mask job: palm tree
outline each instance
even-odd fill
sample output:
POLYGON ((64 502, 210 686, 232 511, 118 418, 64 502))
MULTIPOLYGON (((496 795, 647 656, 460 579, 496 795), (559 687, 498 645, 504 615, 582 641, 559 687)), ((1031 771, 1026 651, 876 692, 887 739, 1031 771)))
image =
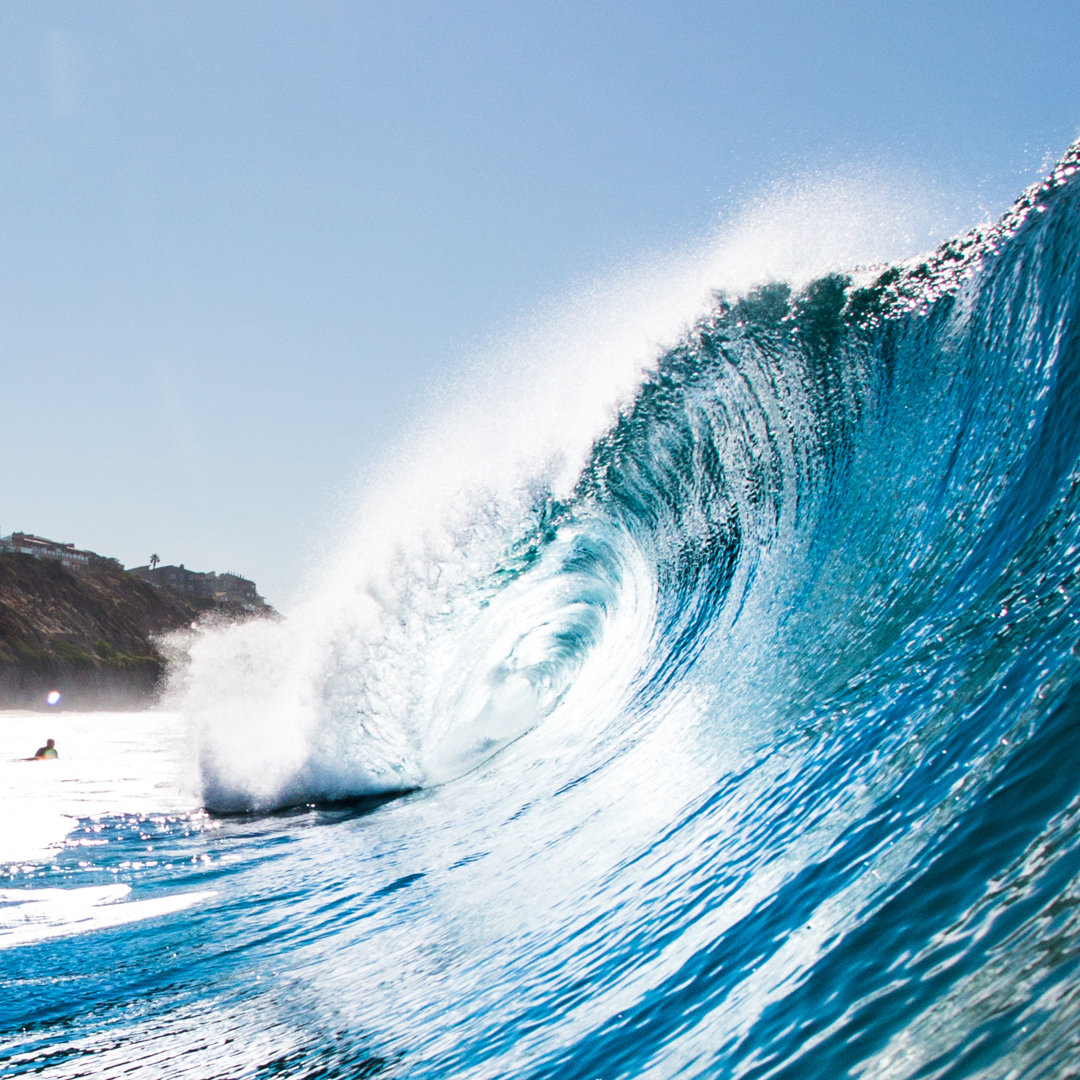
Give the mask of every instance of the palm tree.
POLYGON ((149 564, 151 569, 154 569, 159 564, 160 560, 159 556, 155 553, 150 556, 149 564))

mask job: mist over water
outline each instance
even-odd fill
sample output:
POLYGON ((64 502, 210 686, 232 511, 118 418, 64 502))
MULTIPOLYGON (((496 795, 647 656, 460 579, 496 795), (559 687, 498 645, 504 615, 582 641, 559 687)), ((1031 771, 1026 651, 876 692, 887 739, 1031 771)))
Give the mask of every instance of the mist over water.
POLYGON ((1080 587, 1080 186, 1077 147, 998 223, 985 223, 916 257, 942 238, 925 203, 874 176, 772 194, 698 250, 629 271, 492 352, 406 439, 359 498, 355 522, 290 617, 197 635, 175 680, 171 708, 114 723, 192 734, 196 747, 158 780, 162 814, 117 783, 93 812, 74 811, 63 839, 13 856, 0 906, 0 1019, 11 1075, 514 1077, 1064 1077, 1078 1070, 1080 587))

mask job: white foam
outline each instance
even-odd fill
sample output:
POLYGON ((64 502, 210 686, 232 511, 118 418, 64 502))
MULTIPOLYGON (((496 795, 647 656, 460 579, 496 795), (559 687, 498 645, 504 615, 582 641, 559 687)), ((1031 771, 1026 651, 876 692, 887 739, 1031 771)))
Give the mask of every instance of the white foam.
POLYGON ((530 324, 500 340, 439 394, 428 413, 369 477, 340 548, 320 569, 304 602, 281 624, 255 623, 201 635, 194 643, 181 707, 200 731, 204 792, 208 805, 231 810, 419 785, 475 763, 467 748, 498 745, 542 720, 548 707, 522 679, 498 679, 505 654, 529 629, 529 614, 517 634, 478 617, 489 598, 474 592, 526 526, 537 500, 548 492, 563 498, 571 491, 596 436, 605 430, 658 356, 710 307, 713 290, 740 291, 771 278, 802 282, 826 271, 906 255, 945 234, 930 224, 942 216, 920 190, 868 171, 774 189, 698 245, 622 268, 562 303, 546 305, 530 324), (463 665, 462 651, 481 660, 463 665), (453 749, 436 754, 433 740, 453 749))

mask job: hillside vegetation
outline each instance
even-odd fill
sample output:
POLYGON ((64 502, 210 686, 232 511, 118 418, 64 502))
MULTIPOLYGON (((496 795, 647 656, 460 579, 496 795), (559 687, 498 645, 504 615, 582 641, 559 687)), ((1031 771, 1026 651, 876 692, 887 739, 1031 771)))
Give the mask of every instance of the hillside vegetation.
POLYGON ((0 553, 0 708, 44 708, 49 691, 60 690, 63 708, 142 708, 153 702, 166 668, 166 660, 156 640, 162 634, 212 619, 235 620, 274 613, 266 604, 254 611, 229 602, 194 600, 166 588, 157 588, 125 572, 114 560, 99 559, 88 570, 73 572, 54 561, 39 560, 27 555, 0 553))

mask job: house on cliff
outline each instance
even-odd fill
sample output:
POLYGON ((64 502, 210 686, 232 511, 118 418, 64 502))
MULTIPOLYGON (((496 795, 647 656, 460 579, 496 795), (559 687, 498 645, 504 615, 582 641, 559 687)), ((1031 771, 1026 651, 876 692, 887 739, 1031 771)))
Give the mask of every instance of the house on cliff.
POLYGON ((0 552, 16 553, 30 555, 38 559, 58 561, 68 570, 82 570, 89 567, 93 559, 100 558, 94 552, 78 549, 71 543, 54 541, 31 534, 20 532, 14 532, 5 537, 0 537, 0 552))
MULTIPOLYGON (((219 573, 191 571, 183 565, 157 566, 155 558, 151 565, 129 568, 126 572, 156 587, 165 587, 191 600, 233 603, 253 612, 267 607, 254 582, 234 572, 219 573)), ((84 571, 92 566, 109 564, 121 570, 120 562, 91 551, 77 548, 70 542, 59 542, 24 532, 14 532, 0 538, 0 553, 28 555, 38 560, 58 562, 67 570, 84 571)))
POLYGON ((144 566, 128 568, 127 572, 158 587, 166 587, 193 599, 227 601, 249 606, 260 606, 265 603, 258 593, 254 582, 233 572, 221 573, 191 571, 182 564, 178 566, 144 566))

